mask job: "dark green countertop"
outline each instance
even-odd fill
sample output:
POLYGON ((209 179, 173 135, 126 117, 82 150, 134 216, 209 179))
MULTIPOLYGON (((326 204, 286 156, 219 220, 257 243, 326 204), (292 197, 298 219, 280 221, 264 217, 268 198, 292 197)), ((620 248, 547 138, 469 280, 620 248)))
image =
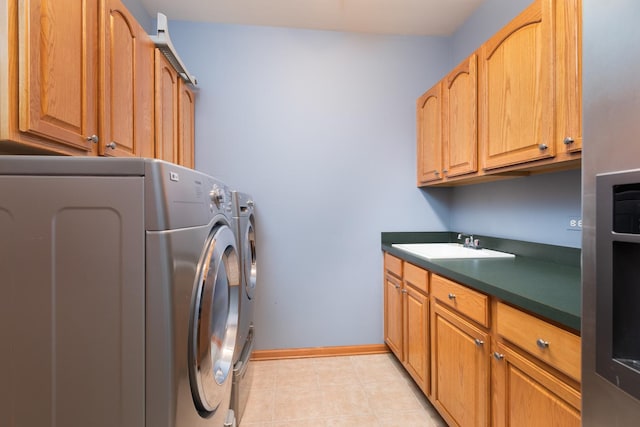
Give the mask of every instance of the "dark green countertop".
POLYGON ((480 236, 473 236, 479 239, 483 247, 516 254, 516 258, 502 259, 467 259, 429 260, 415 256, 391 245, 395 243, 420 243, 455 242, 457 233, 443 232, 420 232, 416 233, 382 232, 382 249, 411 263, 490 295, 551 320, 579 332, 581 311, 581 282, 580 249, 480 236))

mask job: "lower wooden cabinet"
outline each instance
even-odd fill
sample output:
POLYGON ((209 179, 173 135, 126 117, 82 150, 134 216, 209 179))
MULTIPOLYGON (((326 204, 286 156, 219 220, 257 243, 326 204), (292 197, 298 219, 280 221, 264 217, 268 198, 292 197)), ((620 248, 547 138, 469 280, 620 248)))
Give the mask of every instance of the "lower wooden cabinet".
POLYGON ((581 421, 580 364, 580 337, 576 334, 480 292, 385 253, 384 258, 384 337, 387 344, 438 411, 450 426, 467 427, 493 426, 498 427, 566 427, 579 426, 581 421))
POLYGON ((436 302, 434 306, 434 312, 432 324, 432 337, 433 379, 432 402, 450 426, 489 426, 490 395, 489 391, 490 381, 490 338, 489 334, 436 302))
POLYGON ((580 409, 581 403, 581 398, 579 390, 565 382, 543 366, 535 363, 531 358, 523 355, 506 345, 498 343, 492 357, 493 426, 500 427, 579 427, 581 423, 580 409))
POLYGON ((387 344, 417 384, 426 395, 430 395, 429 322, 429 301, 426 291, 428 284, 428 272, 385 253, 384 337, 387 344))

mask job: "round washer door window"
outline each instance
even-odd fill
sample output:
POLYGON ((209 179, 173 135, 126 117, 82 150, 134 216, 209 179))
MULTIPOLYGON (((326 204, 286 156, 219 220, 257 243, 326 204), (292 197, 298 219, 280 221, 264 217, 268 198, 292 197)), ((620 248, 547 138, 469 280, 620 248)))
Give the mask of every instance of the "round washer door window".
POLYGON ((239 307, 240 267, 233 233, 228 226, 222 225, 215 229, 207 241, 204 256, 200 265, 192 314, 190 336, 190 374, 195 403, 199 411, 207 413, 215 411, 225 396, 225 384, 232 374, 233 353, 237 334, 239 307))
POLYGON ((245 264, 244 269, 245 277, 248 279, 245 284, 247 296, 252 299, 254 295, 256 284, 257 271, 256 256, 256 244, 254 224, 254 217, 251 215, 248 222, 246 230, 244 242, 243 241, 244 249, 244 255, 243 260, 245 264))

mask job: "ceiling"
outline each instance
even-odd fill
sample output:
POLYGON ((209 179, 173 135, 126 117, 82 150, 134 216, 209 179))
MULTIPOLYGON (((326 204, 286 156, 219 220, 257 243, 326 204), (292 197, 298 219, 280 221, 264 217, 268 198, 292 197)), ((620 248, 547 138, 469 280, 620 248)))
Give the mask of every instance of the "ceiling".
POLYGON ((169 20, 178 20, 257 25, 382 34, 449 36, 455 32, 465 21, 485 0, 139 0, 153 18, 160 12, 165 14, 169 20))

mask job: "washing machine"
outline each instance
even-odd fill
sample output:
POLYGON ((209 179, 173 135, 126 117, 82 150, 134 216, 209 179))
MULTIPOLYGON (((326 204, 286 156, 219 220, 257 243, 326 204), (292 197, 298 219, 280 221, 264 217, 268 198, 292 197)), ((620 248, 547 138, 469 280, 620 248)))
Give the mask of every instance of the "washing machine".
POLYGON ((0 156, 0 340, 3 344, 0 361, 0 424, 9 419, 10 426, 61 425, 69 427, 218 427, 235 425, 230 405, 233 371, 233 356, 238 330, 241 283, 240 261, 233 227, 231 197, 228 187, 212 177, 159 160, 38 156, 0 156))
POLYGON ((240 256, 240 261, 242 276, 238 338, 235 351, 231 405, 237 419, 240 423, 246 405, 253 378, 253 366, 250 359, 254 346, 255 333, 254 318, 256 295, 257 264, 256 259, 256 243, 254 205, 253 198, 248 194, 232 190, 232 213, 240 256))

